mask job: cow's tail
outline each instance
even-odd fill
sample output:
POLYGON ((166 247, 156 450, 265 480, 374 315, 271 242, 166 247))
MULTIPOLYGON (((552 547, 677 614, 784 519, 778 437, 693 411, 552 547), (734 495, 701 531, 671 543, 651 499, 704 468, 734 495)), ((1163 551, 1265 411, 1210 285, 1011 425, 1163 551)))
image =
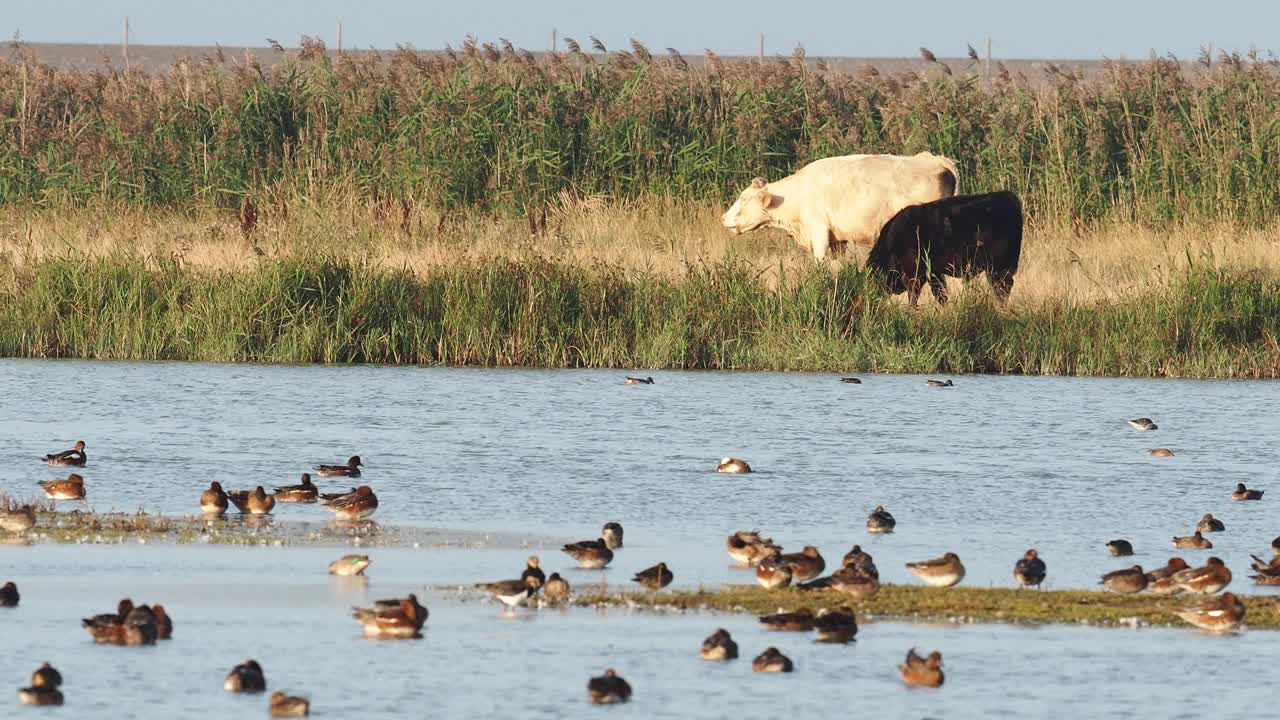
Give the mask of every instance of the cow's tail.
POLYGON ((944 169, 939 178, 940 184, 940 188, 942 192, 941 197, 951 197, 959 194, 959 179, 957 166, 954 161, 947 157, 943 156, 937 156, 944 169))

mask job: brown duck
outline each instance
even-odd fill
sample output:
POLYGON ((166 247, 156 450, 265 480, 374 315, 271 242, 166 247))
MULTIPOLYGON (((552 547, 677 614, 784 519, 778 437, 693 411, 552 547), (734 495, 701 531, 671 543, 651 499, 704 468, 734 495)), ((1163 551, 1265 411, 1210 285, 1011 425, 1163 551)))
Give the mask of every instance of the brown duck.
POLYGON ((262 486, 257 486, 253 491, 237 490, 227 493, 228 500, 242 513, 257 515, 269 514, 275 506, 275 498, 267 494, 262 486))
POLYGON ((925 561, 907 563, 906 567, 915 575, 929 585, 936 587, 950 587, 959 583, 965 575, 965 569, 959 557, 954 553, 948 552, 943 557, 925 561))
POLYGON ((1180 549, 1213 549, 1213 543, 1203 536, 1202 531, 1196 530, 1192 536, 1175 536, 1172 540, 1174 547, 1180 549))
POLYGON ((278 502, 295 503, 312 503, 317 501, 319 492, 318 488, 313 483, 309 473, 303 473, 298 484, 273 488, 274 496, 278 502))
POLYGON ((220 483, 216 481, 210 483, 210 487, 201 493, 200 500, 200 505, 202 513, 208 515, 224 515, 229 506, 229 500, 220 483))
POLYGON ((723 661, 735 659, 739 656, 738 646, 727 631, 721 628, 704 640, 701 646, 700 655, 702 659, 712 661, 723 661))
POLYGON ((1130 568, 1113 571, 1102 576, 1101 583, 1111 590, 1121 594, 1131 594, 1140 592, 1147 587, 1147 576, 1138 564, 1130 568))
POLYGON ((353 608, 353 616, 362 627, 364 636, 388 638, 421 638, 420 632, 429 615, 428 609, 419 604, 415 594, 409 594, 406 598, 400 599, 396 605, 388 607, 385 603, 381 603, 372 608, 353 608))
POLYGON ((794 666, 793 662, 776 648, 771 646, 762 653, 753 659, 752 668, 754 672, 767 672, 788 673, 793 672, 794 666))
POLYGON ((842 607, 833 610, 825 609, 816 616, 813 623, 818 642, 833 643, 848 643, 854 638, 858 629, 856 619, 852 610, 846 607, 842 607))
POLYGON ((1213 632, 1229 632, 1238 629, 1245 616, 1245 606, 1234 594, 1227 592, 1218 597, 1182 607, 1174 612, 1178 617, 1199 628, 1213 632))
POLYGON ((588 540, 564 545, 561 550, 569 555, 578 563, 579 567, 587 569, 601 569, 608 565, 614 557, 614 553, 603 538, 595 540, 588 540))
POLYGON ((362 461, 359 455, 355 455, 350 457, 345 465, 328 465, 324 464, 316 465, 313 468, 320 477, 344 477, 357 478, 361 477, 361 471, 362 461))
POLYGON ((812 611, 807 608, 802 608, 793 612, 783 612, 760 616, 759 621, 769 630, 806 632, 813 629, 815 616, 812 611))
POLYGON ((34 527, 36 523, 36 514, 30 504, 6 509, 0 507, 0 530, 12 533, 22 533, 34 527))
POLYGON ((793 571, 790 565, 782 561, 780 553, 775 552, 758 563, 756 567, 756 576, 758 584, 766 589, 776 589, 790 585, 793 579, 793 571))
POLYGON ((255 693, 265 691, 266 687, 265 675, 260 665, 257 661, 250 659, 236 666, 229 672, 224 681, 224 689, 229 692, 244 693, 255 693))
POLYGON ((378 507, 378 499, 369 486, 361 485, 353 492, 336 499, 328 501, 321 501, 339 520, 352 521, 362 520, 375 512, 378 507))
POLYGON ((39 483, 48 498, 56 500, 83 500, 86 496, 84 478, 78 474, 72 472, 66 479, 56 479, 44 481, 39 483))
POLYGON ((271 695, 269 702, 269 717, 309 717, 309 700, 303 697, 287 695, 279 690, 271 695))
POLYGON ((652 591, 656 591, 665 587, 671 583, 673 579, 673 574, 668 568, 665 563, 661 562, 656 565, 641 571, 634 576, 633 580, 652 591))
POLYGON ((818 577, 825 570, 825 561, 816 547, 812 546, 805 546, 801 552, 779 555, 779 561, 791 568, 793 582, 804 582, 818 577))
POLYGON ((1178 572, 1188 568, 1187 564, 1181 557, 1172 557, 1165 567, 1158 568, 1147 573, 1147 585, 1146 590, 1154 594, 1167 595, 1182 592, 1173 576, 1178 572))
POLYGON ((775 544, 771 538, 765 538, 761 537, 758 530, 750 531, 737 531, 728 536, 726 543, 727 552, 733 560, 743 565, 756 565, 764 559, 776 551, 781 553, 781 547, 775 544))
POLYGON ((1039 558, 1036 550, 1030 548, 1020 560, 1016 562, 1013 571, 1014 579, 1023 587, 1041 586, 1046 576, 1048 570, 1043 560, 1039 558))
POLYGON ((941 668, 942 660, 941 652, 933 651, 927 658, 919 656, 912 647, 909 651, 903 664, 899 665, 898 669, 903 682, 908 685, 935 688, 942 686, 945 679, 944 674, 941 668))
POLYGON ((1219 557, 1209 557, 1204 566, 1197 568, 1188 568, 1174 573, 1172 577, 1177 586, 1185 591, 1200 594, 1214 594, 1222 590, 1231 582, 1232 574, 1219 557))
POLYGON ((1231 496, 1233 501, 1246 501, 1261 500, 1265 491, 1247 488, 1244 483, 1238 483, 1235 488, 1231 496))

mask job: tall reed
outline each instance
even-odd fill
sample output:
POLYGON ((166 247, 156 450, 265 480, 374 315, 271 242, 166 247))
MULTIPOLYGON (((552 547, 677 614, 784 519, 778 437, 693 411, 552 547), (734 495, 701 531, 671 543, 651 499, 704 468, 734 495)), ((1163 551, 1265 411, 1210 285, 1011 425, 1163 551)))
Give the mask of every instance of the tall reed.
POLYGON ((720 204, 756 175, 779 177, 814 157, 861 152, 943 152, 960 162, 963 190, 1012 189, 1021 194, 1033 219, 1067 222, 1119 219, 1151 223, 1213 219, 1260 225, 1275 219, 1280 202, 1280 79, 1271 60, 1226 56, 1215 66, 1159 58, 1142 64, 1110 63, 1100 75, 1085 80, 1051 65, 1046 82, 1029 82, 1002 71, 987 85, 973 67, 935 65, 927 72, 840 74, 797 57, 760 64, 709 57, 693 64, 676 54, 656 58, 639 45, 601 57, 576 51, 541 55, 470 42, 445 54, 329 55, 316 42, 272 68, 215 56, 187 61, 155 74, 107 67, 88 72, 41 66, 18 45, 0 65, 0 203, 32 202, 44 205, 239 206, 247 195, 266 216, 304 210, 321 196, 353 195, 407 221, 417 206, 518 213, 544 206, 560 193, 626 199, 662 195, 720 204))

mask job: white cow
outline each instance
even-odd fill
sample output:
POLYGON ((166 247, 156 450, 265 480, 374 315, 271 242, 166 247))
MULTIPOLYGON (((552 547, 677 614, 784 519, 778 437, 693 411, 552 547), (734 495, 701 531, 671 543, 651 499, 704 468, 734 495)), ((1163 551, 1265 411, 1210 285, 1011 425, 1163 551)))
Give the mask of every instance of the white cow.
POLYGON ((723 225, 736 235, 764 227, 784 229, 803 248, 810 249, 818 261, 824 259, 834 244, 851 242, 866 245, 874 243, 882 226, 905 206, 923 203, 954 195, 958 187, 958 174, 955 163, 947 157, 922 152, 913 156, 875 155, 852 155, 826 158, 811 162, 792 175, 771 183, 757 177, 722 217, 723 225))

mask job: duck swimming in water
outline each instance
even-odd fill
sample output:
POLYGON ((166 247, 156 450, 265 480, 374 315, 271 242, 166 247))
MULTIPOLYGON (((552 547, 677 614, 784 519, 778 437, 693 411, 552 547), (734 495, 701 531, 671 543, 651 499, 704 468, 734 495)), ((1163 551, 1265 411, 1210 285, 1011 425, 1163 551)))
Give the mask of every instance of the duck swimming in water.
POLYGON ((76 473, 70 473, 66 479, 56 479, 44 481, 39 483, 48 498, 56 500, 83 500, 86 496, 84 478, 76 473))
POLYGON ((353 616, 362 627, 364 636, 391 638, 420 638, 422 627, 430 615, 428 610, 418 602, 417 596, 411 593, 406 598, 400 599, 393 605, 381 600, 372 608, 353 608, 353 616))
POLYGON ((795 664, 775 647, 770 646, 762 653, 753 659, 752 668, 754 672, 791 673, 795 664))
POLYGON ((1242 501, 1261 500, 1265 491, 1247 488, 1244 483, 1238 483, 1235 488, 1231 496, 1233 501, 1242 501))
POLYGON ((330 563, 328 569, 330 575, 345 576, 363 576, 365 571, 371 562, 368 555, 354 554, 348 554, 330 563))
POLYGON ((200 506, 203 514, 213 516, 220 516, 226 513, 229 506, 229 500, 227 495, 219 482, 214 481, 210 483, 210 487, 201 493, 200 500, 200 506))
POLYGON ((313 467, 319 476, 324 477, 344 477, 357 478, 361 477, 361 473, 362 461, 359 455, 355 455, 350 457, 345 465, 330 465, 320 464, 313 467))
POLYGON ((877 534, 888 533, 892 532, 896 526, 896 519, 882 506, 878 505, 870 514, 866 522, 866 528, 870 533, 877 534))
POLYGON ((1175 457, 1174 453, 1170 449, 1164 448, 1153 448, 1148 451, 1148 454, 1153 457, 1175 457))
POLYGON ((650 385, 654 384, 654 379, 651 377, 643 377, 645 378, 628 376, 625 379, 624 383, 630 385, 650 385))
POLYGON ((815 617, 813 625, 818 642, 831 643, 847 643, 854 639, 858 629, 856 619, 852 610, 847 607, 842 607, 834 609, 824 609, 815 617))
POLYGON ((1149 418, 1143 417, 1132 419, 1127 421, 1129 425, 1135 429, 1143 431, 1157 430, 1158 426, 1149 418))
POLYGON ((257 661, 251 659, 236 666, 229 672, 224 681, 224 689, 229 692, 242 693, 254 693, 266 691, 266 683, 264 673, 260 665, 257 661))
POLYGON ((1134 554, 1132 545, 1129 541, 1122 539, 1115 539, 1107 543, 1108 553, 1113 556, 1129 556, 1134 554))
POLYGON ((935 688, 943 685, 945 677, 941 668, 942 660, 941 652, 933 651, 927 658, 919 656, 912 647, 908 653, 904 662, 898 666, 902 681, 908 685, 935 688))
POLYGON ((737 458, 725 457, 720 462, 717 468, 718 472, 723 473, 734 474, 749 473, 753 472, 749 464, 745 461, 737 458))
POLYGON ((590 704, 615 704, 628 702, 632 694, 632 689, 628 683, 616 673, 614 669, 610 668, 605 671, 603 675, 591 678, 588 683, 588 700, 590 704))
POLYGON ((1225 524, 1220 520, 1210 514, 1206 513, 1197 524, 1196 530, 1200 532, 1220 532, 1225 531, 1225 524))
POLYGON ((86 443, 82 440, 77 441, 73 449, 51 454, 47 454, 44 459, 45 463, 52 466, 63 466, 84 467, 87 462, 87 456, 85 453, 86 443))
POLYGON ((1205 538, 1200 530, 1196 530, 1192 536, 1177 536, 1173 537, 1173 547, 1181 549, 1213 549, 1212 542, 1205 538))
POLYGON ((702 659, 712 661, 724 661, 738 658, 739 654, 738 646, 727 631, 721 628, 704 640, 701 646, 700 655, 702 659))
POLYGON ((266 493, 263 487, 259 485, 253 491, 237 490, 227 493, 227 498, 242 514, 265 515, 271 512, 275 504, 275 499, 266 493))
POLYGON ((932 379, 927 380, 927 385, 931 387, 953 387, 954 385, 953 381, 950 379, 943 381, 932 379))
POLYGON ((274 488, 274 497, 278 502, 297 503, 312 503, 317 501, 319 492, 313 482, 309 473, 303 473, 298 484, 274 488))
POLYGON ((269 702, 269 716, 273 718, 278 717, 309 717, 309 700, 303 697, 287 695, 279 690, 271 695, 269 702))

